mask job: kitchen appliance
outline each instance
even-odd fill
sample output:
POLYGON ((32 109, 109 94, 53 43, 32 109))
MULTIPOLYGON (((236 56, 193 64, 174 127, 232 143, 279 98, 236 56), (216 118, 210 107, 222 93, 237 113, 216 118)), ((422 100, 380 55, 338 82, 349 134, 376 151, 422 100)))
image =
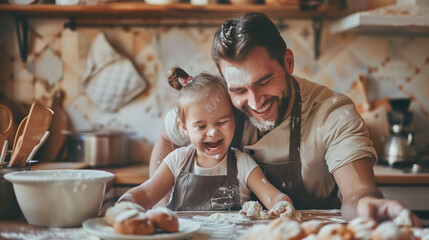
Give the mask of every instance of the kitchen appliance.
POLYGON ((67 146, 68 160, 74 162, 83 162, 87 163, 91 166, 106 166, 125 165, 130 163, 130 144, 131 140, 130 137, 133 133, 118 131, 75 131, 75 132, 64 130, 61 132, 67 136, 66 142, 67 146))
POLYGON ((411 166, 418 161, 418 150, 414 140, 414 133, 411 126, 412 116, 412 112, 408 110, 411 100, 407 98, 402 98, 400 99, 393 99, 389 100, 392 109, 393 110, 387 113, 390 126, 390 136, 386 136, 384 140, 381 160, 383 161, 392 167, 411 166))

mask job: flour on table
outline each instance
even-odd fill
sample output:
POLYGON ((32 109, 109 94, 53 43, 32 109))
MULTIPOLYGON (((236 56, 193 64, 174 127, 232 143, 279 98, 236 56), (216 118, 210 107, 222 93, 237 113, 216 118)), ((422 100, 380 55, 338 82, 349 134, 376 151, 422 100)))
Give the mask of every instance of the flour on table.
POLYGON ((30 240, 46 240, 50 239, 55 240, 100 240, 98 237, 91 235, 85 230, 82 228, 73 228, 69 229, 61 228, 50 228, 44 231, 38 231, 36 232, 31 230, 24 233, 14 232, 0 232, 0 239, 9 239, 30 240))
POLYGON ((195 240, 207 240, 209 235, 211 239, 218 239, 227 240, 232 239, 236 240, 238 235, 239 236, 246 231, 244 226, 251 223, 251 220, 240 214, 236 212, 234 214, 233 212, 229 213, 219 212, 221 213, 215 213, 209 216, 193 216, 191 220, 197 222, 201 224, 201 228, 198 235, 193 238, 195 240))
POLYGON ((246 223, 250 222, 250 220, 244 216, 238 213, 215 213, 209 216, 194 216, 192 219, 199 222, 210 223, 223 223, 227 224, 232 223, 246 223))

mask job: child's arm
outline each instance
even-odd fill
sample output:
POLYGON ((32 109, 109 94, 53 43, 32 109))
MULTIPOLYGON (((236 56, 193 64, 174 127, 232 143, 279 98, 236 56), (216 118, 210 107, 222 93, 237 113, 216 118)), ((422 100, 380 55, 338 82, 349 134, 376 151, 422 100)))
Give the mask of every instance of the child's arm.
POLYGON ((158 169, 155 172, 153 176, 146 181, 140 185, 129 190, 121 196, 118 202, 125 201, 129 201, 137 203, 147 209, 151 208, 159 201, 171 190, 174 185, 174 177, 171 171, 165 162, 162 162, 158 169))
MULTIPOLYGON (((256 167, 250 174, 247 180, 247 184, 251 191, 255 193, 258 198, 264 205, 267 209, 272 210, 274 206, 278 203, 282 201, 286 201, 292 204, 292 200, 288 196, 284 194, 275 187, 268 181, 260 168, 256 167)), ((273 212, 277 215, 281 214, 279 213, 273 212)))

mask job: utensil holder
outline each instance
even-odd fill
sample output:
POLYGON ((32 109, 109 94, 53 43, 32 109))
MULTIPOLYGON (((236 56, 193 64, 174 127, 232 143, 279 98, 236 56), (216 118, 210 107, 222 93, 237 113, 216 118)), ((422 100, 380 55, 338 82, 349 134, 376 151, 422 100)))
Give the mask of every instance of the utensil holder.
POLYGON ((20 208, 16 198, 12 183, 4 179, 4 175, 11 172, 20 171, 29 171, 31 168, 29 161, 23 166, 8 167, 10 156, 10 152, 8 152, 4 163, 0 165, 0 219, 12 219, 16 218, 23 217, 23 215, 20 208))

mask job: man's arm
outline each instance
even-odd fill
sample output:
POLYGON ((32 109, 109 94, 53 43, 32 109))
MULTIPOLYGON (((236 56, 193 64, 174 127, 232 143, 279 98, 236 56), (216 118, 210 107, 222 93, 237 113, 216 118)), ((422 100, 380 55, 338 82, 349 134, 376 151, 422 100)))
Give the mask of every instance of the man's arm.
MULTIPOLYGON (((380 191, 377 189, 373 170, 373 166, 369 158, 362 158, 339 168, 333 172, 333 174, 343 198, 342 207, 341 209, 343 218, 348 221, 359 216, 362 217, 369 217, 379 221, 392 220, 398 216, 405 208, 402 204, 397 201, 384 199, 380 191)), ((412 213, 411 218, 414 226, 420 227, 422 223, 420 219, 412 213)))
POLYGON ((171 152, 177 148, 177 146, 176 146, 172 143, 171 142, 166 133, 165 128, 163 128, 160 134, 160 135, 156 141, 152 150, 152 151, 149 164, 149 175, 152 176, 162 162, 163 159, 171 152))

